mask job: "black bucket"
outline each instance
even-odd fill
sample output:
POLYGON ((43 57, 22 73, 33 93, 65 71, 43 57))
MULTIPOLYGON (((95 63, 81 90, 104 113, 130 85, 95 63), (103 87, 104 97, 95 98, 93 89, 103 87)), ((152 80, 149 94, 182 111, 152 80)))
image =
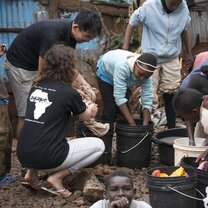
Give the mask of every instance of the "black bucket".
POLYGON ((142 126, 142 120, 137 119, 135 121, 137 125, 138 126, 129 126, 127 122, 125 121, 120 121, 116 122, 116 129, 115 129, 117 136, 117 165, 123 167, 133 168, 137 168, 148 167, 150 163, 151 153, 151 140, 154 129, 154 126, 152 122, 148 125, 146 126, 142 126))
MULTIPOLYGON (((198 183, 197 188, 196 197, 202 199, 206 197, 206 190, 205 190, 208 185, 208 171, 205 171, 197 169, 197 167, 200 165, 196 163, 195 164, 196 157, 185 157, 181 159, 181 166, 186 167, 193 167, 196 171, 197 177, 197 181, 198 183)), ((201 201, 197 200, 197 208, 204 208, 204 205, 203 201, 201 201)))
POLYGON ((160 162, 164 164, 169 166, 173 166, 174 164, 174 150, 173 146, 174 140, 175 139, 183 137, 187 137, 187 129, 185 128, 173 128, 175 129, 170 129, 158 132, 152 136, 152 141, 158 144, 159 153, 160 157, 160 162))
POLYGON ((149 191, 149 195, 150 203, 153 208, 196 208, 196 200, 190 197, 196 197, 196 187, 197 183, 196 172, 193 168, 185 168, 185 171, 188 175, 188 177, 184 176, 176 177, 159 177, 153 176, 151 175, 154 170, 158 169, 162 172, 166 173, 169 175, 179 167, 174 166, 171 166, 167 167, 162 167, 150 169, 147 172, 147 184, 149 191))
MULTIPOLYGON (((97 160, 89 166, 87 167, 93 167, 99 164, 106 164, 110 165, 111 164, 112 152, 111 154, 112 146, 112 140, 114 131, 114 127, 113 123, 108 123, 110 124, 110 128, 108 132, 102 137, 98 137, 101 139, 102 139, 105 145, 105 150, 102 156, 97 160)), ((85 137, 97 137, 94 133, 85 126, 83 122, 76 122, 75 127, 76 138, 85 137)), ((98 121, 101 122, 103 121, 98 121)))

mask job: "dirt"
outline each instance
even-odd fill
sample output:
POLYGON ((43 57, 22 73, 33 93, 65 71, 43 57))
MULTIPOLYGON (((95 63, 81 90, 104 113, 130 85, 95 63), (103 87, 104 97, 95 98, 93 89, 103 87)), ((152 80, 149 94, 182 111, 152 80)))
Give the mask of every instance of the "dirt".
MULTIPOLYGON (((9 181, 4 183, 0 187, 0 207, 5 208, 19 208, 29 208, 33 207, 46 208, 60 207, 67 208, 75 208, 80 207, 85 208, 90 207, 91 203, 84 199, 80 190, 72 190, 73 193, 71 197, 67 198, 61 198, 58 196, 54 196, 42 190, 32 191, 27 189, 21 185, 22 178, 21 173, 21 167, 17 159, 15 150, 16 144, 16 140, 13 139, 12 164, 11 170, 9 174, 7 174, 9 181)), ((100 181, 104 181, 104 176, 117 169, 122 169, 128 172, 132 177, 137 191, 135 198, 149 202, 148 190, 146 186, 146 168, 139 169, 135 169, 123 168, 117 167, 115 164, 111 166, 105 165, 99 165, 93 168, 87 169, 94 173, 98 176, 100 181)), ((157 147, 154 143, 152 146, 152 150, 150 167, 155 167, 160 165, 158 151, 157 147)), ((70 188, 66 181, 64 186, 70 188)))

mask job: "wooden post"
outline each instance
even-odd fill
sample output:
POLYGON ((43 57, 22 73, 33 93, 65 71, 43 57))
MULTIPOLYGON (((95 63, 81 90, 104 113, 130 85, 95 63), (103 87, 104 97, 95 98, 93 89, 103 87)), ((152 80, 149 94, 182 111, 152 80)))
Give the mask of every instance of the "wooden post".
POLYGON ((58 0, 49 0, 49 19, 54 19, 58 18, 58 0))

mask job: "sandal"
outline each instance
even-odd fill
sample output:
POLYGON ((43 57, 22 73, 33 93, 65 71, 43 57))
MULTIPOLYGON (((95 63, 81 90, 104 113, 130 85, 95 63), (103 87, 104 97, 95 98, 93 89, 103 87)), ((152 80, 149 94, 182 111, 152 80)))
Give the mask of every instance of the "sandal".
POLYGON ((54 195, 63 197, 64 198, 71 196, 72 194, 70 191, 64 188, 59 190, 55 190, 55 188, 51 188, 41 187, 41 189, 45 191, 54 195))
POLYGON ((26 181, 22 181, 21 184, 23 186, 28 189, 35 191, 39 190, 40 188, 41 190, 41 182, 40 182, 36 184, 32 184, 26 181))

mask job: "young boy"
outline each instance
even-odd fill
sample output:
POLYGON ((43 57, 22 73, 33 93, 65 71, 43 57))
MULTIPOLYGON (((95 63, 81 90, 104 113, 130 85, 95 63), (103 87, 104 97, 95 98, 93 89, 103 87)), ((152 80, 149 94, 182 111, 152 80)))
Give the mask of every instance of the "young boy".
MULTIPOLYGON (((188 88, 178 92, 174 95, 173 102, 173 106, 175 110, 176 114, 177 114, 190 124, 187 127, 188 132, 191 132, 195 134, 190 137, 192 138, 197 137, 206 138, 206 139, 203 145, 208 145, 208 95, 204 95, 198 91, 194 89, 190 89, 188 88), (197 123, 195 130, 195 131, 191 128, 193 128, 193 123, 197 123)), ((190 145, 194 145, 194 141, 190 141, 190 145)))
POLYGON ((105 195, 105 199, 99 201, 93 204, 90 208, 151 208, 151 206, 146 203, 146 202, 134 200, 135 190, 133 186, 133 182, 132 179, 127 173, 119 171, 115 171, 108 176, 105 181, 105 187, 106 191, 105 195))

